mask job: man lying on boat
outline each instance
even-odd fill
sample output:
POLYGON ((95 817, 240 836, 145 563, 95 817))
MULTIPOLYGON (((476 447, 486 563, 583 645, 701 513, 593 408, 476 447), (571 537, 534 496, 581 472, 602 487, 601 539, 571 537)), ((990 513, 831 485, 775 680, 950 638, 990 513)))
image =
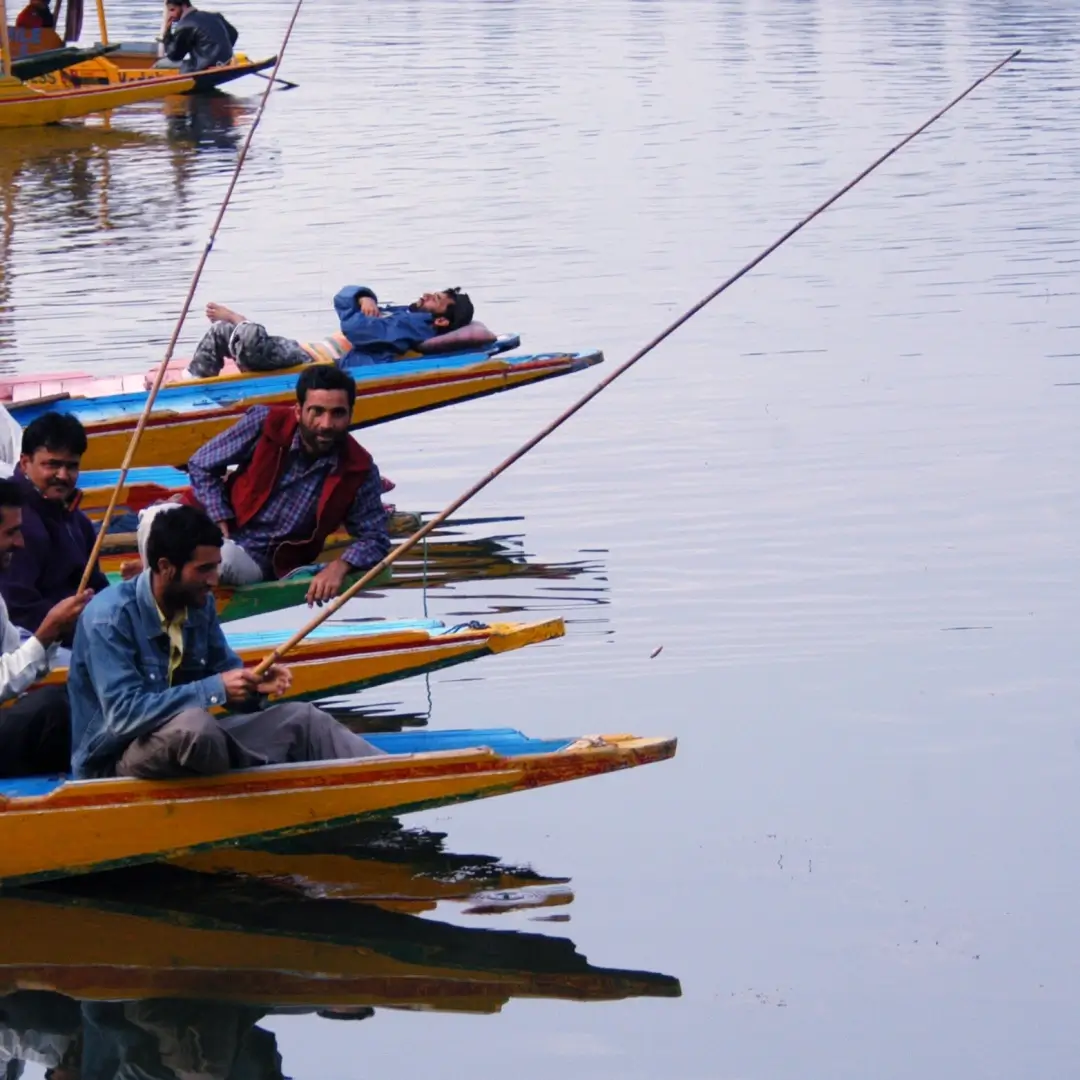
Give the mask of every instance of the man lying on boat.
MULTIPOLYGON (((71 745, 69 704, 66 686, 57 685, 31 689, 32 684, 44 677, 57 660, 60 641, 71 634, 79 616, 93 595, 92 590, 62 600, 47 612, 32 635, 25 642, 10 620, 6 604, 0 599, 0 702, 15 702, 0 709, 0 778, 66 772, 69 766, 71 745)), ((3 478, 0 482, 0 569, 5 568, 23 545, 22 526, 24 487, 15 481, 3 478)))
MULTIPOLYGON (((349 428, 356 391, 354 379, 336 367, 321 364, 308 367, 296 382, 297 405, 252 406, 237 424, 209 441, 192 456, 188 467, 194 499, 204 508, 226 537, 222 554, 221 581, 241 586, 281 578, 316 561, 328 537, 343 525, 353 540, 348 548, 315 575, 307 592, 308 604, 327 602, 339 593, 349 572, 371 568, 388 553, 390 545, 379 470, 368 453, 350 435, 349 428)), ((153 506, 141 514, 140 533, 146 536, 153 506)))
MULTIPOLYGON (((22 492, 22 533, 24 541, 0 571, 0 592, 15 625, 33 634, 57 603, 76 593, 95 542, 94 526, 78 506, 81 497, 77 485, 82 455, 87 449, 87 435, 77 417, 50 411, 34 419, 23 432, 20 460, 13 477, 22 492)), ((108 580, 96 566, 88 582, 95 592, 107 588, 108 580)), ((71 646, 72 626, 61 640, 64 646, 71 646)))
POLYGON ((474 308, 468 295, 455 288, 424 294, 412 305, 379 307, 375 292, 364 286, 346 286, 333 298, 340 325, 341 334, 316 345, 267 334, 265 327, 214 301, 205 308, 212 325, 197 346, 187 371, 200 378, 217 376, 229 357, 244 371, 271 371, 316 361, 332 361, 344 368, 391 361, 438 336, 467 327, 473 320, 474 308))
POLYGON ((272 665, 260 681, 229 646, 218 621, 212 590, 218 584, 224 539, 221 531, 199 508, 180 506, 154 517, 147 543, 149 569, 96 597, 87 605, 76 631, 68 682, 72 721, 72 771, 78 778, 121 776, 149 779, 218 774, 236 768, 287 762, 357 758, 381 753, 328 714, 307 703, 291 702, 264 708, 264 695, 284 692, 292 682, 287 667, 272 665), (210 710, 221 706, 233 710, 217 717, 210 710))
POLYGON ((230 63, 233 58, 233 48, 238 38, 238 31, 220 14, 198 10, 186 0, 167 0, 165 7, 165 29, 161 42, 165 56, 154 64, 155 68, 179 68, 181 72, 187 74, 230 63))

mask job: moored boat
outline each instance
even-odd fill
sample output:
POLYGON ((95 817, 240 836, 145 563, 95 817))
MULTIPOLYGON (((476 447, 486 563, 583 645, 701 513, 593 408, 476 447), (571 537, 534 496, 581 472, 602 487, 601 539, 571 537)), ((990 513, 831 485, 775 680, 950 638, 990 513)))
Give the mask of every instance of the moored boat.
MULTIPOLYGON (((438 620, 423 619, 351 623, 327 623, 315 630, 289 654, 287 661, 292 674, 292 686, 283 699, 312 698, 346 690, 358 690, 564 636, 565 623, 558 618, 529 623, 484 623, 476 621, 450 626, 438 620)), ((224 636, 247 665, 254 665, 291 636, 290 630, 239 631, 226 625, 224 636)), ((59 666, 51 671, 43 683, 66 683, 67 669, 59 666)))
MULTIPOLYGON (((359 428, 583 370, 604 360, 601 352, 505 355, 494 346, 483 350, 429 355, 349 369, 358 386, 351 427, 359 428)), ((300 367, 273 373, 246 373, 207 379, 196 379, 164 386, 158 394, 132 463, 136 467, 185 465, 197 448, 236 422, 251 405, 293 402, 300 367)), ((118 468, 148 397, 145 388, 90 397, 84 380, 66 388, 62 378, 54 382, 36 380, 33 385, 16 380, 8 410, 23 427, 43 412, 52 410, 76 415, 87 430, 89 445, 81 465, 90 471, 118 468)), ((140 387, 145 378, 137 375, 140 387)))
POLYGON ((389 816, 578 779, 665 760, 675 755, 676 739, 616 735, 536 740, 511 729, 403 732, 365 735, 386 755, 356 760, 300 763, 241 770, 215 777, 152 781, 112 778, 87 781, 45 778, 0 781, 0 881, 7 886, 165 858, 193 848, 206 849, 287 835, 300 835, 369 818, 389 816))

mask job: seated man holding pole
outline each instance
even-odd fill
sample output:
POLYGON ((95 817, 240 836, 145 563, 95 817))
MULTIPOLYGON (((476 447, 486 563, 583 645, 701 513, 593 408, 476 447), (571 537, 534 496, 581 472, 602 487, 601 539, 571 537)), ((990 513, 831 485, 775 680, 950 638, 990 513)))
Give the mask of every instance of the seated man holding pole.
POLYGON ((334 303, 344 343, 331 339, 321 344, 308 344, 268 334, 265 327, 216 302, 207 304, 206 313, 212 324, 196 348, 187 371, 200 378, 219 375, 227 358, 233 358, 244 371, 270 371, 328 359, 345 369, 393 360, 433 338, 466 327, 473 321, 474 308, 468 295, 455 288, 425 294, 409 306, 379 306, 375 292, 364 286, 346 286, 335 296, 334 303))
POLYGON ((294 702, 263 708, 263 695, 285 693, 292 681, 284 665, 271 665, 260 679, 229 647, 218 621, 212 591, 218 581, 223 538, 220 529, 199 509, 181 505, 154 519, 147 545, 149 568, 136 578, 107 590, 88 605, 76 631, 68 685, 72 718, 72 769, 78 778, 121 776, 149 779, 211 775, 237 768, 288 762, 359 758, 382 753, 326 713, 309 704, 294 702), (210 712, 217 707, 230 707, 234 712, 218 717, 210 712))
MULTIPOLYGON (((193 495, 226 535, 220 579, 228 584, 248 584, 282 577, 317 560, 328 537, 344 524, 354 542, 339 557, 326 565, 313 579, 307 594, 308 603, 322 603, 338 595, 349 572, 366 569, 380 562, 390 549, 379 471, 369 454, 351 436, 349 430, 356 390, 352 377, 333 366, 320 364, 307 368, 297 381, 297 405, 253 406, 235 426, 217 436, 197 451, 188 463, 193 495), (229 466, 237 467, 226 477, 229 466)), ((147 513, 139 529, 145 534, 147 513)))
MULTIPOLYGON (((60 641, 72 633, 77 619, 93 595, 89 590, 60 601, 44 615, 32 636, 21 642, 18 629, 11 623, 5 602, 0 597, 0 702, 8 703, 0 711, 0 776, 4 778, 66 772, 70 761, 70 712, 66 686, 55 685, 33 688, 33 684, 44 677, 57 660, 60 641)), ((23 489, 11 479, 0 479, 0 568, 4 568, 23 546, 22 525, 23 489)))

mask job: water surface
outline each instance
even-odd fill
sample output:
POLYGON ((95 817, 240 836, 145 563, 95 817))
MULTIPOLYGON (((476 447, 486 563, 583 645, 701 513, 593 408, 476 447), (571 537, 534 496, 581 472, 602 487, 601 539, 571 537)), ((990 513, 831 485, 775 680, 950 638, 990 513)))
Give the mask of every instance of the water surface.
MULTIPOLYGON (((518 522, 468 527, 474 538, 512 535, 532 563, 585 568, 571 578, 489 577, 429 592, 431 615, 566 614, 566 639, 369 693, 359 706, 444 727, 515 724, 536 735, 629 730, 680 736, 674 763, 422 816, 457 851, 479 851, 571 881, 570 923, 537 922, 534 908, 476 915, 443 903, 439 921, 571 939, 590 964, 677 977, 683 994, 598 1004, 514 997, 495 1016, 379 1008, 360 1025, 303 1015, 266 1018, 290 1077, 459 1075, 543 1077, 1071 1076, 1077 1053, 1077 733, 1074 725, 1080 319, 1077 315, 1078 32, 1070 3, 633 0, 324 2, 304 8, 282 70, 300 89, 274 93, 199 291, 300 337, 332 329, 331 295, 345 282, 368 282, 387 299, 460 283, 490 326, 521 333, 527 350, 600 347, 618 361, 1016 45, 1024 56, 716 303, 478 500, 469 514, 518 522)), ((220 101, 139 106, 100 129, 3 134, 0 360, 7 368, 137 370, 159 359, 262 87, 249 79, 220 101)), ((375 428, 363 436, 408 510, 436 510, 587 387, 592 373, 375 428)), ((288 13, 261 0, 236 0, 227 11, 253 56, 275 50, 288 13)), ((419 615, 421 592, 398 590, 355 603, 350 615, 419 615)), ((112 33, 146 38, 157 20, 117 10, 112 33)), ((189 348, 202 328, 197 311, 182 339, 189 348)))

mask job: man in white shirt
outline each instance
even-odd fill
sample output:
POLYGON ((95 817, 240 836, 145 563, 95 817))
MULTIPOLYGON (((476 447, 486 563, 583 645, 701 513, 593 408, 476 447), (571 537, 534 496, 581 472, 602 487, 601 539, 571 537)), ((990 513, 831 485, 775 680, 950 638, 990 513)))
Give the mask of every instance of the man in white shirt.
MULTIPOLYGON (((0 778, 69 772, 70 767, 70 710, 66 685, 56 685, 30 690, 32 684, 46 675, 55 662, 60 640, 72 630, 80 614, 93 595, 92 589, 60 601, 49 611, 33 636, 22 642, 20 632, 10 621, 6 606, 0 597, 0 778)), ((16 549, 22 546, 22 490, 14 481, 0 478, 0 568, 6 567, 16 549)))

